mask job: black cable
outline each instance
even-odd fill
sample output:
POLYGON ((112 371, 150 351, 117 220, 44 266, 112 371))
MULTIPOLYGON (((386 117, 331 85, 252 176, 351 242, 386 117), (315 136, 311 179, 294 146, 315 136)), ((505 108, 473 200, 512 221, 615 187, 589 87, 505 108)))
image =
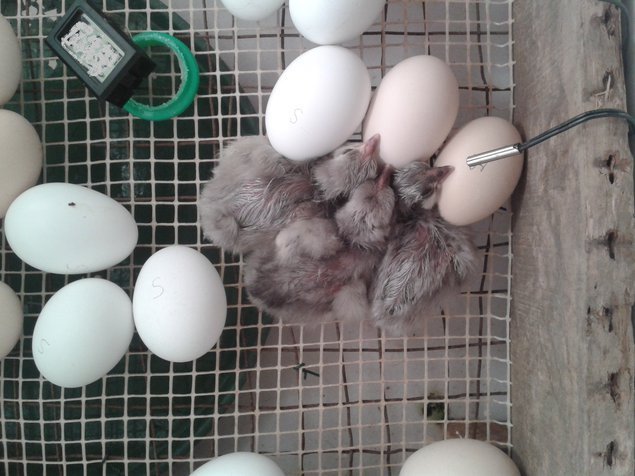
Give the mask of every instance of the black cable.
POLYGON ((623 1, 619 0, 599 0, 605 3, 611 4, 615 6, 620 10, 621 14, 622 43, 622 48, 624 59, 626 59, 629 41, 632 27, 631 16, 629 9, 623 1))
MULTIPOLYGON (((625 119, 629 122, 631 134, 635 133, 635 118, 622 110, 614 109, 599 109, 581 114, 523 143, 518 146, 520 151, 523 151, 573 127, 595 118, 612 117, 617 117, 625 119)), ((613 5, 619 9, 623 18, 622 26, 624 27, 623 36, 623 44, 625 48, 630 36, 631 22, 631 17, 629 9, 622 0, 599 0, 613 5)))
POLYGON ((591 120, 600 118, 613 117, 619 118, 627 120, 633 132, 635 129, 635 118, 622 110, 616 109, 597 109, 583 113, 568 120, 540 134, 535 137, 517 145, 518 151, 522 152, 553 137, 574 127, 591 120))
POLYGON ((467 165, 471 168, 475 166, 484 166, 486 163, 518 155, 520 153, 574 127, 594 119, 610 117, 624 119, 629 123, 631 133, 635 133, 635 117, 622 110, 606 108, 608 109, 598 109, 585 112, 566 121, 524 142, 506 146, 484 152, 467 157, 467 165))
MULTIPOLYGON (((631 12, 629 12, 628 8, 625 3, 621 0, 600 0, 601 2, 608 3, 615 6, 620 9, 620 11, 624 17, 627 26, 630 26, 631 22, 631 12)), ((628 33, 630 32, 625 32, 628 33)))

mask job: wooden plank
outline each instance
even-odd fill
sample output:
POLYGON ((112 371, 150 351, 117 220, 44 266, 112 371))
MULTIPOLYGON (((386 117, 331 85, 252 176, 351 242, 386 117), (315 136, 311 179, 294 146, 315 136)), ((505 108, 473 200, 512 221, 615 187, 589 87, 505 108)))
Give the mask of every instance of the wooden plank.
MULTIPOLYGON (((578 476, 633 475, 635 456, 634 344, 631 311, 635 295, 635 225, 633 217, 633 161, 628 149, 626 124, 616 119, 600 119, 572 130, 528 151, 524 176, 514 196, 512 319, 511 323, 513 456, 526 476, 555 475, 578 476)), ((514 2, 515 102, 515 123, 527 139, 583 111, 603 107, 625 108, 625 92, 620 50, 619 14, 615 7, 597 0, 518 0, 514 2), (599 94, 611 80, 608 97, 599 94)))

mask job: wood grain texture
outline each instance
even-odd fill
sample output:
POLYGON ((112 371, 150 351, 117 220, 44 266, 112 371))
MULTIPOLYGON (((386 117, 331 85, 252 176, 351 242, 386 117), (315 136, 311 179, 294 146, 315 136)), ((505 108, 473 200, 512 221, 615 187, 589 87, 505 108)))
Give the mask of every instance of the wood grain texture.
MULTIPOLYGON (((634 475, 635 405, 633 382, 635 361, 631 308, 635 297, 635 232, 633 190, 633 160, 628 149, 627 124, 615 119, 601 119, 580 126, 528 151, 524 175, 514 197, 512 316, 511 323, 513 456, 526 476, 595 476, 634 475)), ((520 0, 514 1, 515 123, 527 139, 579 113, 600 107, 625 108, 625 91, 620 49, 619 13, 612 5, 596 0, 520 0), (610 79, 611 87, 608 96, 599 95, 610 79)))

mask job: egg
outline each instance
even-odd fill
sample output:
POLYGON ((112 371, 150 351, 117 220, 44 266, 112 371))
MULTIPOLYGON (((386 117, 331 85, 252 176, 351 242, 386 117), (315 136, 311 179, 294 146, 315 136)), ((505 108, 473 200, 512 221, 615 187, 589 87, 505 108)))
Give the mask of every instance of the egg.
POLYGON ((0 14, 0 105, 7 103, 15 93, 20 83, 22 75, 22 66, 20 45, 16 36, 8 20, 0 14))
POLYGON ((0 109, 0 160, 0 218, 4 217, 11 202, 21 193, 36 184, 41 172, 43 163, 43 151, 40 139, 35 129, 24 117, 12 111, 0 109))
POLYGON ((20 339, 23 329, 23 316, 22 305, 18 297, 11 287, 0 281, 0 359, 6 357, 12 350, 20 339))
POLYGON ((105 376, 125 355, 132 339, 134 331, 131 300, 125 292, 112 282, 97 278, 86 278, 68 284, 53 295, 45 305, 37 319, 33 333, 32 350, 35 363, 44 378, 57 385, 64 387, 78 387, 87 385, 105 376))
POLYGON ((289 11, 293 24, 302 35, 314 43, 325 45, 342 43, 359 36, 370 27, 377 18, 385 5, 386 0, 289 0, 289 11))
POLYGON ((215 268, 207 258, 196 250, 184 246, 174 245, 160 250, 152 255, 143 266, 136 281, 133 298, 133 313, 138 334, 149 350, 163 359, 174 362, 193 361, 206 353, 217 343, 225 324, 227 309, 227 302, 223 284, 215 268))
POLYGON ((276 11, 283 5, 284 0, 221 0, 222 4, 237 18, 250 21, 258 21, 263 19, 274 13, 276 11))
POLYGON ((15 254, 28 264, 42 271, 63 274, 73 274, 95 272, 115 265, 130 255, 137 243, 138 231, 134 218, 123 206, 106 195, 79 185, 59 183, 48 183, 30 188, 12 202, 3 221, 6 239, 15 254))
POLYGON ((285 476, 281 469, 270 459, 262 455, 256 453, 244 452, 236 452, 217 457, 206 463, 194 471, 190 476, 239 476, 285 476))
POLYGON ((379 132, 381 138, 379 154, 383 161, 395 167, 401 167, 415 160, 427 160, 432 156, 445 140, 457 117, 459 104, 459 92, 458 83, 450 67, 440 59, 426 55, 419 55, 403 60, 391 69, 382 80, 374 95, 364 122, 363 135, 365 141, 379 132))
POLYGON ((417 451, 407 458, 398 476, 520 476, 520 472, 514 463, 503 451, 488 443, 470 439, 451 439, 432 443, 417 451))
POLYGON ((505 203, 517 185, 523 168, 523 155, 519 154, 514 156, 471 168, 466 163, 468 156, 521 142, 521 136, 515 127, 506 120, 496 117, 482 117, 469 122, 452 137, 442 149, 435 164, 437 166, 452 165, 454 170, 443 183, 438 200, 439 212, 444 219, 455 225, 469 225, 489 216, 505 203))
POLYGON ((274 86, 266 108, 266 127, 269 140, 276 151, 290 159, 299 161, 312 159, 329 153, 345 142, 360 125, 368 106, 371 92, 370 78, 366 67, 360 58, 352 52, 342 47, 329 45, 316 47, 300 55, 285 69, 274 86))

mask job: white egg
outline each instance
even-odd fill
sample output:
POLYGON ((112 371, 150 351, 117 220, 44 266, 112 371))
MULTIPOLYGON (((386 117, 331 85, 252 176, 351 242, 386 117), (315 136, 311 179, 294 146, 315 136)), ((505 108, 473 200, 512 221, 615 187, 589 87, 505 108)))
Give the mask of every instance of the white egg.
POLYGON ((469 225, 489 216, 505 203, 517 185, 523 168, 523 155, 521 154, 489 163, 483 166, 468 167, 466 161, 468 156, 521 142, 521 136, 515 127, 506 120, 496 117, 482 117, 469 122, 454 135, 442 149, 435 164, 437 166, 452 165, 454 170, 443 183, 438 200, 439 212, 444 219, 455 225, 469 225))
MULTIPOLYGON (((43 153, 41 141, 35 129, 24 117, 12 111, 0 109, 0 159, 0 218, 4 217, 11 202, 21 193, 36 183, 40 175, 43 163, 43 153)), ((0 77, 2 73, 0 69, 0 77)))
POLYGON ((175 245, 162 249, 151 256, 143 266, 136 281, 133 298, 134 319, 139 336, 148 348, 156 355, 166 360, 176 362, 192 361, 202 356, 217 343, 225 324, 227 309, 227 303, 223 283, 212 263, 202 254, 188 247, 175 245))
POLYGON ((270 459, 262 455, 256 453, 244 452, 231 453, 215 458, 201 466, 192 473, 191 476, 285 476, 281 469, 270 459))
POLYGON ((0 282, 0 359, 6 357, 13 349, 19 340, 23 332, 23 314, 22 305, 17 295, 7 284, 0 282))
POLYGON ((20 45, 14 32, 10 24, 6 18, 0 15, 0 105, 4 104, 10 100, 19 86, 22 75, 22 65, 20 45))
POLYGON ((4 220, 4 229, 7 240, 15 254, 28 264, 43 271, 62 274, 75 274, 99 271, 115 265, 130 255, 137 243, 138 233, 136 224, 130 213, 120 204, 106 195, 79 185, 59 183, 50 183, 36 186, 24 192, 11 204, 4 220))
POLYGON ((318 44, 338 44, 356 38, 369 28, 377 18, 385 5, 386 0, 289 0, 289 12, 294 25, 301 34, 311 41, 318 44))
POLYGON ((267 105, 266 114, 266 124, 267 134, 272 145, 279 153, 292 160, 308 160, 327 154, 344 143, 359 126, 367 109, 371 92, 370 78, 366 67, 359 57, 347 49, 337 46, 320 46, 307 51, 294 60, 286 69, 275 84, 267 105))
POLYGON ((428 160, 445 140, 457 117, 459 105, 459 94, 458 83, 450 67, 441 60, 433 56, 419 55, 401 61, 386 74, 376 91, 365 119, 363 136, 365 141, 379 132, 381 138, 379 154, 383 161, 396 167, 401 167, 415 160, 428 160))
POLYGON ((398 476, 520 476, 519 470, 510 458, 502 451, 491 444, 476 440, 466 439, 451 439, 432 443, 413 453, 405 462, 398 476))
POLYGON ((224 6, 237 18, 250 21, 258 21, 263 19, 274 13, 276 11, 283 5, 284 0, 221 0, 224 6))
POLYGON ((51 297, 42 310, 36 322, 33 334, 32 347, 35 364, 43 376, 52 383, 64 387, 78 387, 87 385, 105 376, 121 359, 126 353, 132 339, 134 331, 131 301, 127 294, 115 284, 107 280, 95 278, 87 278, 69 284, 61 289, 51 297))

